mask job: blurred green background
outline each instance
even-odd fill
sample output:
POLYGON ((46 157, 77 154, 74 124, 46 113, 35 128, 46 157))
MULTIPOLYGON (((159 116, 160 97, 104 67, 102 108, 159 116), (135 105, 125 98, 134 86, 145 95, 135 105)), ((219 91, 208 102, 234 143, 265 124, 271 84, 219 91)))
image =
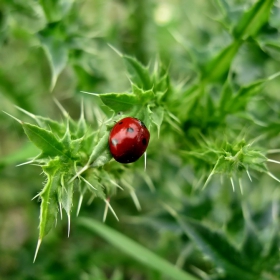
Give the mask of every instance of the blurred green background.
MULTIPOLYGON (((89 122, 100 123, 108 117, 101 109, 98 100, 84 95, 81 91, 97 92, 126 92, 130 86, 123 61, 110 45, 122 53, 135 57, 145 65, 152 64, 158 59, 168 68, 174 87, 179 89, 197 78, 197 67, 233 41, 228 31, 239 19, 246 9, 257 1, 231 1, 153 0, 58 0, 43 1, 27 0, 0 0, 0 111, 5 111, 22 120, 31 120, 16 109, 14 104, 34 114, 61 120, 62 116, 53 99, 57 98, 73 119, 79 118, 81 99, 85 99, 86 115, 89 122)), ((156 143, 151 146, 151 155, 147 173, 157 189, 153 194, 137 170, 142 169, 142 162, 136 163, 134 168, 127 170, 135 175, 134 185, 143 210, 139 214, 127 193, 120 193, 112 199, 112 204, 120 219, 118 224, 110 213, 106 223, 173 263, 194 274, 201 279, 220 279, 216 271, 217 267, 196 248, 167 213, 154 204, 155 199, 162 200, 175 207, 179 207, 184 214, 205 222, 215 228, 226 228, 229 240, 238 245, 243 238, 244 212, 248 204, 260 233, 260 240, 270 239, 271 231, 265 229, 271 221, 271 210, 277 218, 280 198, 279 184, 266 175, 253 174, 253 184, 246 178, 244 182, 245 195, 243 200, 232 192, 229 180, 220 181, 217 176, 203 193, 192 188, 198 180, 194 165, 186 164, 175 150, 166 154, 156 150, 156 143)), ((28 140, 19 124, 5 114, 0 112, 0 279, 130 279, 134 280, 155 279, 169 279, 137 262, 119 251, 100 238, 78 225, 73 211, 71 234, 67 239, 67 220, 59 221, 56 227, 44 240, 35 264, 32 263, 38 235, 39 202, 31 199, 41 190, 43 179, 39 166, 15 166, 26 161, 38 152, 28 140)), ((258 43, 249 39, 242 45, 230 66, 237 87, 262 78, 266 78, 280 71, 280 45, 279 40, 280 18, 280 1, 275 1, 273 12, 258 37, 258 43)), ((260 110, 257 119, 268 118, 271 125, 265 128, 271 136, 264 149, 280 149, 279 127, 280 95, 280 79, 276 78, 267 84, 263 93, 265 99, 257 96, 248 111, 260 110)), ((101 200, 96 200, 91 204, 83 203, 80 215, 102 220, 104 204, 101 200)), ((270 171, 280 178, 280 168, 275 164, 269 164, 270 171)), ((252 129, 256 138, 261 129, 252 129)), ((74 206, 78 204, 76 196, 74 206)))

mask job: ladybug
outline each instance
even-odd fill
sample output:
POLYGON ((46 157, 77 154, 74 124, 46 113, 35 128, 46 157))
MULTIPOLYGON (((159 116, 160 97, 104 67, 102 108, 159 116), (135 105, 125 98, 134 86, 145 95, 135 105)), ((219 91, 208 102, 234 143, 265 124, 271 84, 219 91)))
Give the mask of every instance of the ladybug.
POLYGON ((129 163, 134 162, 142 156, 146 150, 150 139, 150 134, 144 123, 138 119, 130 117, 126 117, 117 122, 112 129, 109 136, 109 145, 110 151, 112 155, 115 160, 121 163, 129 163))

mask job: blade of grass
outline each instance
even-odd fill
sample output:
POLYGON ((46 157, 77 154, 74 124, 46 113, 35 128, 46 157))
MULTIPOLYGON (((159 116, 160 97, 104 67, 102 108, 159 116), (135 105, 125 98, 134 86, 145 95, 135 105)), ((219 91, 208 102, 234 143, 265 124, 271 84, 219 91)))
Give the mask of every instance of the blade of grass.
POLYGON ((96 233, 106 240, 114 246, 118 248, 146 266, 156 270, 163 274, 172 278, 176 280, 197 280, 199 279, 181 270, 172 264, 158 256, 146 248, 131 239, 109 227, 95 220, 86 218, 82 218, 78 221, 81 225, 87 228, 91 231, 96 233))

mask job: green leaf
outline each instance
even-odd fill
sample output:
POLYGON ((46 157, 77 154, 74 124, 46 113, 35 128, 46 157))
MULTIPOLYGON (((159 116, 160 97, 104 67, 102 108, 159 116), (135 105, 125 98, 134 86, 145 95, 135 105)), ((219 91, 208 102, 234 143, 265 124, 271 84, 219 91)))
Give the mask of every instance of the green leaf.
POLYGON ((68 13, 72 6, 74 2, 74 0, 40 0, 40 4, 41 4, 44 10, 46 16, 49 22, 55 22, 60 20, 68 13))
POLYGON ((246 108, 247 103, 251 100, 252 96, 256 95, 256 94, 260 93, 260 90, 263 85, 263 84, 268 80, 265 79, 261 80, 255 81, 247 85, 241 87, 238 92, 234 95, 231 102, 231 106, 229 108, 231 113, 238 112, 236 111, 243 110, 245 106, 246 108))
POLYGON ((108 143, 109 135, 109 131, 106 131, 104 134, 99 140, 96 146, 94 147, 92 152, 88 161, 89 164, 96 164, 96 160, 101 156, 103 155, 106 150, 109 150, 108 143))
MULTIPOLYGON (((95 196, 93 197, 98 197, 105 201, 106 197, 106 196, 104 192, 104 188, 97 178, 93 175, 90 175, 87 179, 88 183, 86 183, 86 186, 89 191, 95 196), (90 185, 88 184, 89 182, 90 184, 90 185)), ((84 182, 85 184, 85 181, 84 182)))
POLYGON ((177 280, 197 280, 197 278, 181 270, 141 245, 137 243, 131 239, 120 233, 114 230, 103 224, 92 219, 84 218, 79 219, 79 223, 83 226, 87 228, 91 231, 96 233, 109 242, 114 246, 126 253, 138 261, 151 268, 156 270, 172 279, 177 280))
POLYGON ((62 174, 60 184, 61 182, 61 188, 60 197, 61 201, 59 201, 66 212, 68 220, 68 238, 70 234, 70 220, 71 216, 70 215, 73 203, 73 191, 74 181, 70 182, 69 183, 70 178, 65 174, 62 174))
POLYGON ((268 20, 274 1, 275 0, 259 0, 247 11, 245 12, 234 29, 233 32, 234 37, 238 40, 245 40, 249 37, 251 36, 255 36, 261 28, 268 20))
POLYGON ((224 112, 228 111, 231 104, 231 103, 233 96, 233 91, 231 87, 230 81, 227 79, 223 86, 221 95, 219 101, 219 111, 224 112))
POLYGON ((162 107, 157 107, 150 110, 152 111, 151 116, 152 122, 157 126, 158 134, 158 138, 160 134, 160 128, 163 121, 164 115, 164 108, 162 107))
POLYGON ((24 130, 26 134, 30 140, 32 142, 40 149, 45 156, 51 156, 64 155, 63 151, 63 147, 62 143, 58 140, 56 138, 53 134, 53 133, 49 131, 39 127, 38 126, 27 123, 23 123, 22 125, 24 130))
POLYGON ((133 93, 105 93, 101 94, 98 94, 104 104, 115 111, 116 112, 125 112, 131 109, 131 106, 139 105, 140 103, 139 98, 133 93))
POLYGON ((56 83, 59 75, 66 66, 67 65, 68 57, 68 50, 66 47, 64 42, 57 39, 55 37, 45 36, 40 35, 39 38, 40 39, 43 50, 44 50, 49 61, 50 66, 52 75, 51 79, 50 90, 52 91, 55 86, 56 83))
POLYGON ((104 165, 109 162, 112 158, 112 156, 109 150, 110 149, 105 149, 98 157, 93 163, 91 166, 92 167, 100 167, 104 165))
POLYGON ((40 240, 49 232, 53 225, 56 218, 58 208, 57 201, 56 192, 58 184, 57 182, 58 178, 54 175, 56 175, 60 167, 60 163, 58 159, 51 160, 47 165, 42 167, 44 172, 47 176, 47 182, 44 187, 40 194, 41 202, 40 218, 39 231, 39 238, 40 240))
POLYGON ((138 60, 132 57, 128 56, 124 55, 126 56, 123 56, 123 60, 124 58, 128 69, 129 74, 132 81, 134 83, 140 88, 147 90, 151 89, 153 86, 152 81, 151 83, 150 73, 148 68, 143 66, 138 60))
POLYGON ((260 279, 258 275, 257 275, 251 270, 250 263, 239 251, 229 243, 225 235, 220 234, 222 233, 215 232, 203 225, 201 223, 191 219, 178 216, 175 216, 176 219, 185 233, 189 238, 195 242, 199 249, 204 253, 209 256, 216 265, 224 269, 224 272, 235 279, 251 280, 260 279))
MULTIPOLYGON (((2 2, 5 8, 5 3, 10 9, 7 10, 9 15, 13 18, 13 20, 21 29, 25 29, 29 32, 33 34, 37 32, 43 28, 47 23, 47 21, 45 17, 44 12, 38 1, 34 0, 28 0, 24 1, 1 1, 1 7, 3 7, 2 2)), ((0 20, 1 24, 2 20, 0 20)), ((1 30, 1 25, 0 28, 1 30)))
POLYGON ((61 177, 61 189, 62 187, 61 194, 61 201, 62 205, 66 212, 69 217, 71 210, 72 206, 73 194, 73 186, 74 182, 69 183, 70 177, 68 181, 67 178, 66 174, 62 174, 61 177), (65 178, 66 176, 66 180, 65 178))
POLYGON ((138 103, 144 105, 149 102, 151 102, 154 98, 155 96, 153 90, 149 89, 150 90, 144 90, 140 88, 134 84, 132 84, 132 90, 134 94, 138 97, 138 103))
POLYGON ((232 61, 236 54, 241 44, 239 41, 234 41, 234 42, 230 44, 230 45, 223 49, 212 59, 203 66, 201 80, 206 83, 208 82, 212 82, 220 79, 227 75, 229 69, 232 61))

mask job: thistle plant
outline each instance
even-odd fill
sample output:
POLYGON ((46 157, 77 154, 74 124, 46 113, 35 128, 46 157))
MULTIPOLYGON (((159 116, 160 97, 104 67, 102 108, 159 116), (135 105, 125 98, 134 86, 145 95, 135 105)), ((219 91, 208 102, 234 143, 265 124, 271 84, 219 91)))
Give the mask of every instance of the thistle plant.
MULTIPOLYGON (((221 0, 211 1, 216 17, 210 19, 217 24, 220 33, 199 33, 201 26, 196 29, 204 41, 218 40, 214 48, 197 47, 196 43, 172 26, 158 26, 159 37, 164 36, 168 44, 155 37, 148 45, 143 43, 154 25, 148 15, 158 5, 166 16, 175 16, 165 7, 180 10, 167 3, 151 5, 148 0, 122 5, 120 9, 138 12, 122 20, 134 20, 134 24, 119 34, 138 34, 127 40, 116 39, 115 33, 121 26, 111 26, 107 40, 98 36, 91 38, 90 28, 79 28, 82 21, 75 8, 80 5, 67 0, 65 5, 52 7, 46 0, 36 6, 45 16, 46 25, 43 20, 35 31, 37 43, 46 55, 51 77, 48 87, 50 92, 56 89, 60 79, 69 72, 74 76, 76 83, 75 94, 70 98, 78 101, 80 108, 79 117, 72 116, 57 92, 54 100, 63 117, 61 121, 36 114, 31 108, 15 97, 14 102, 18 111, 12 113, 13 107, 4 112, 18 122, 31 143, 39 149, 41 153, 18 165, 35 165, 40 167, 44 176, 44 185, 34 198, 40 201, 39 234, 34 260, 37 256, 42 240, 55 225, 66 216, 68 238, 70 234, 71 219, 108 242, 143 265, 135 271, 134 278, 157 279, 164 275, 176 280, 187 279, 225 279, 264 280, 279 279, 279 163, 280 143, 279 138, 280 110, 278 93, 280 69, 279 64, 279 1, 270 0, 227 3, 221 0), (118 121, 126 117, 137 118, 145 124, 151 136, 146 158, 130 164, 120 164, 113 159, 108 146, 110 131, 118 121), (84 200, 95 202, 95 198, 104 201, 103 224, 99 218, 73 217, 83 211, 84 200), (128 206, 117 200, 125 193, 132 198, 137 214, 128 206), (149 54, 149 49, 158 39, 161 55, 149 54), (119 222, 120 226, 105 223, 108 212, 119 222), (117 79, 123 79, 125 86, 118 86, 117 79), (29 118, 30 122, 23 120, 22 113, 29 118), (76 35, 78 29, 84 30, 76 35)), ((93 254, 88 250, 84 253, 91 264, 83 266, 80 271, 89 270, 85 278, 106 279, 108 273, 112 280, 132 277, 123 264, 132 260, 114 258, 113 248, 109 254, 97 245, 93 254), (109 268, 104 265, 104 254, 109 264, 109 268), (92 270, 92 263, 101 267, 92 270)), ((83 279, 79 270, 74 277, 83 279)))

